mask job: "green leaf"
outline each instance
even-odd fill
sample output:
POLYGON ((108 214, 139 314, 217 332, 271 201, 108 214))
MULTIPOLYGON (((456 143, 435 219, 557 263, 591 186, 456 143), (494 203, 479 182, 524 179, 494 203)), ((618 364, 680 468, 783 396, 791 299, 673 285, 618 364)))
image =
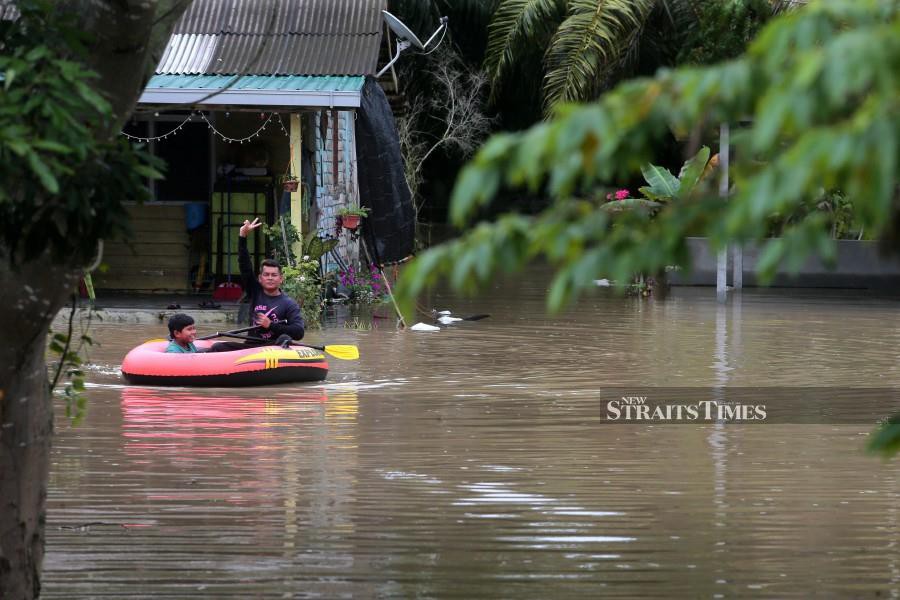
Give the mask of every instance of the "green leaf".
POLYGON ((679 180, 667 170, 662 167, 651 165, 641 166, 642 174, 650 186, 650 195, 648 195, 651 199, 672 198, 677 197, 680 185, 679 180))
POLYGON ((479 206, 486 204, 493 198, 500 186, 500 175, 497 170, 480 168, 479 166, 470 164, 463 169, 458 179, 451 198, 450 217, 452 223, 458 227, 462 227, 479 206))
POLYGON ((109 104, 103 98, 87 85, 80 81, 75 81, 75 87, 79 95, 96 109, 98 113, 104 114, 109 111, 109 104))
POLYGON ((20 156, 26 156, 31 150, 31 148, 26 142, 19 140, 10 139, 5 141, 6 146, 10 148, 16 155, 20 156))
POLYGON ((36 140, 31 144, 36 148, 60 154, 68 154, 72 152, 72 148, 64 144, 50 140, 36 140))
POLYGON ((17 75, 17 71, 13 68, 10 68, 5 71, 4 78, 4 90, 8 92, 11 86, 17 75))
POLYGON ((693 192, 709 161, 710 153, 710 149, 704 145, 697 154, 684 163, 678 178, 680 182, 677 197, 682 200, 690 197, 693 192))
POLYGON ((50 49, 46 46, 41 45, 34 48, 27 53, 24 57, 27 62, 33 63, 43 58, 49 57, 51 53, 50 49))
POLYGON ((49 193, 54 194, 59 193, 59 185, 56 178, 47 165, 38 154, 32 151, 27 154, 28 163, 32 171, 38 178, 43 186, 49 193))
POLYGON ((164 178, 161 172, 149 166, 143 165, 136 165, 132 167, 136 174, 142 177, 154 180, 158 180, 164 178))

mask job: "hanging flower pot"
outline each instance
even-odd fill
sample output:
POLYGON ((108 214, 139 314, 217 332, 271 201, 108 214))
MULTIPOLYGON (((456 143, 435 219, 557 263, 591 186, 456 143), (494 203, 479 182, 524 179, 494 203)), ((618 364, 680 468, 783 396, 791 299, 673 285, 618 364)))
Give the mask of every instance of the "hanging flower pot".
POLYGON ((285 192, 290 192, 292 193, 297 191, 299 186, 299 181, 295 179, 285 180, 283 183, 283 188, 285 192))
POLYGON ((363 217, 368 216, 369 209, 364 207, 354 207, 352 208, 342 208, 338 213, 337 219, 339 227, 350 230, 354 230, 358 228, 361 220, 363 217))
POLYGON ((361 217, 360 215, 351 215, 342 215, 339 217, 341 221, 341 226, 346 229, 351 230, 356 229, 359 225, 361 217))

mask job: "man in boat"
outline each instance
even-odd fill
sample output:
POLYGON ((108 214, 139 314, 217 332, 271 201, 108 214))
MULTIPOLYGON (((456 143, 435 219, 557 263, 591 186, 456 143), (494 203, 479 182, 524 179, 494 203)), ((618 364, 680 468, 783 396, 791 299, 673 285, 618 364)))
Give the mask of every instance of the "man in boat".
POLYGON ((255 274, 247 246, 247 237, 250 232, 263 225, 257 217, 253 222, 245 220, 239 231, 238 250, 238 260, 244 288, 250 299, 250 325, 257 326, 247 334, 249 339, 243 342, 220 342, 213 345, 209 351, 216 352, 242 349, 248 346, 273 345, 289 345, 292 340, 300 340, 304 337, 305 326, 299 306, 294 300, 280 290, 283 279, 282 269, 278 262, 268 258, 261 262, 259 274, 255 274))
POLYGON ((193 318, 186 314, 180 313, 172 315, 168 322, 168 327, 170 334, 170 342, 166 350, 167 353, 194 353, 198 351, 193 342, 196 338, 196 329, 193 318))

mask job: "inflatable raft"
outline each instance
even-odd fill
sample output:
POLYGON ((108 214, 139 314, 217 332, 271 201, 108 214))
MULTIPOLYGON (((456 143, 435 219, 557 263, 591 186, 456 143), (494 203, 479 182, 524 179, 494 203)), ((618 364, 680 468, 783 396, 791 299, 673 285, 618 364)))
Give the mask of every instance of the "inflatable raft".
MULTIPOLYGON (((122 374, 129 383, 139 385, 235 387, 240 386, 256 386, 325 380, 329 366, 322 351, 297 345, 287 349, 276 346, 263 346, 227 352, 205 353, 165 353, 169 341, 157 340, 147 342, 131 350, 122 362, 122 374)), ((213 341, 198 341, 194 343, 199 350, 212 345, 213 341)))

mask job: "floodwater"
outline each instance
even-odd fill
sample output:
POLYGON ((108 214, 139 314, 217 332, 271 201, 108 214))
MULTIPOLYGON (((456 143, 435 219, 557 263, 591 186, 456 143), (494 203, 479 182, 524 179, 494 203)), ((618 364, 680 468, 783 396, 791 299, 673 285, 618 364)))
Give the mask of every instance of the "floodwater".
POLYGON ((438 295, 431 303, 459 314, 491 313, 488 319, 458 324, 436 333, 397 332, 387 320, 371 332, 334 327, 308 335, 315 342, 359 344, 360 361, 333 360, 325 385, 240 389, 129 388, 117 374, 121 358, 137 341, 162 335, 162 328, 102 325, 93 330, 103 346, 94 351, 88 415, 77 428, 66 423, 59 404, 50 489, 43 598, 361 598, 790 597, 895 597, 900 593, 900 458, 886 462, 863 451, 873 423, 606 423, 608 390, 616 387, 761 387, 900 388, 900 301, 856 292, 748 290, 720 306, 710 288, 679 288, 664 302, 619 298, 600 292, 559 317, 543 314, 544 277, 533 276, 499 286, 476 301, 438 295))

